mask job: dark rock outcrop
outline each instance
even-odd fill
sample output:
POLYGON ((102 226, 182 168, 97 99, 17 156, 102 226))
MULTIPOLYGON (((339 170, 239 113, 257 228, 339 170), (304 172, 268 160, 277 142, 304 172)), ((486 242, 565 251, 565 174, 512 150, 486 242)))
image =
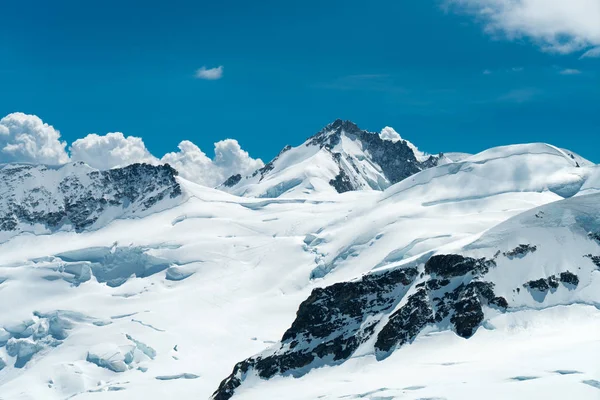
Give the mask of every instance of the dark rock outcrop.
POLYGON ((20 224, 31 225, 39 224, 49 229, 55 229, 65 224, 71 224, 74 230, 79 232, 93 225, 108 208, 115 207, 127 208, 131 214, 146 211, 164 199, 175 198, 182 194, 181 188, 176 179, 177 171, 168 165, 154 166, 146 164, 135 164, 122 168, 118 168, 105 171, 92 170, 81 162, 61 167, 71 169, 64 173, 44 166, 22 165, 8 165, 0 170, 0 190, 2 197, 0 205, 0 230, 8 231, 17 230, 20 224), (45 180, 52 175, 57 180, 57 187, 53 187, 45 180), (34 187, 23 193, 22 187, 34 187))
POLYGON ((525 244, 520 244, 519 246, 512 250, 503 253, 504 256, 510 259, 517 258, 522 258, 526 256, 528 254, 533 253, 537 251, 537 246, 533 245, 525 244))
POLYGON ((404 295, 418 274, 417 268, 405 268, 378 274, 370 274, 357 281, 340 283, 324 288, 315 289, 308 298, 300 305, 296 319, 288 330, 283 335, 280 346, 272 354, 250 358, 236 365, 231 375, 223 381, 214 395, 214 399, 228 399, 233 395, 233 391, 240 385, 244 375, 252 368, 261 378, 268 379, 277 374, 293 374, 300 369, 308 366, 318 359, 328 359, 330 363, 343 362, 367 339, 372 335, 380 314, 391 309, 404 295), (371 323, 366 323, 367 319, 372 319, 371 323))
POLYGON ((587 254, 589 255, 585 255, 584 257, 589 258, 599 269, 600 267, 600 256, 595 256, 591 254, 587 254))
POLYGON ((232 187, 234 186, 241 181, 242 177, 240 174, 236 174, 231 176, 222 184, 222 185, 226 187, 232 187))
POLYGON ((445 278, 451 278, 461 276, 468 274, 473 275, 481 275, 486 273, 492 267, 496 265, 493 260, 479 259, 475 259, 453 254, 447 255, 437 255, 430 258, 425 265, 425 272, 434 276, 445 278))
POLYGON ((417 285, 404 304, 392 313, 394 309, 407 294, 418 274, 418 270, 414 266, 365 275, 358 281, 340 283, 324 288, 315 289, 299 308, 296 319, 283 336, 280 344, 270 352, 247 359, 237 364, 231 375, 224 380, 213 395, 213 399, 228 400, 249 373, 255 373, 263 379, 268 379, 278 374, 300 376, 316 365, 340 363, 351 357, 358 347, 374 336, 377 326, 382 326, 376 338, 374 348, 378 358, 383 358, 397 347, 412 342, 425 327, 432 325, 449 323, 459 336, 467 338, 473 335, 484 319, 483 306, 505 310, 508 306, 507 300, 494 294, 494 284, 479 280, 496 263, 483 259, 474 259, 456 255, 443 255, 430 258, 424 267, 430 277, 417 285), (389 318, 385 319, 385 315, 390 313, 389 318))
MULTIPOLYGON (((423 161, 417 160, 415 153, 405 140, 394 141, 381 139, 379 134, 362 130, 355 124, 350 121, 343 121, 338 119, 324 128, 306 142, 306 146, 318 146, 333 152, 335 146, 340 142, 342 134, 361 142, 363 150, 368 153, 372 161, 380 167, 382 172, 391 184, 399 182, 425 169, 434 167, 438 164, 439 156, 431 156, 423 161)), ((345 191, 362 189, 353 185, 352 189, 348 189, 351 180, 346 178, 343 185, 339 184, 345 178, 340 174, 329 183, 339 192, 340 188, 345 191)), ((341 171, 344 171, 339 162, 340 153, 334 153, 334 157, 338 155, 337 161, 341 171)), ((359 174, 361 173, 354 164, 352 168, 359 174)), ((346 170, 345 175, 350 174, 346 170)))
POLYGON ((534 280, 528 282, 523 285, 526 289, 542 292, 554 291, 560 286, 560 282, 566 285, 579 286, 579 280, 578 276, 574 274, 569 271, 565 271, 558 275, 553 275, 546 278, 542 278, 534 280))

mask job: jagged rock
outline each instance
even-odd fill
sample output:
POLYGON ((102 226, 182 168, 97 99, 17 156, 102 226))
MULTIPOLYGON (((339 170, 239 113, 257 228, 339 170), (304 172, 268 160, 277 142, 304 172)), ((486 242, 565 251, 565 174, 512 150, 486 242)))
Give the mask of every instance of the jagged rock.
POLYGON ((579 280, 578 276, 568 271, 561 273, 559 278, 562 283, 565 284, 569 284, 575 286, 575 287, 579 285, 579 280))
POLYGON ((600 245, 600 232, 592 232, 588 234, 588 236, 589 238, 595 241, 600 245))
POLYGON ((425 265, 425 272, 432 275, 444 278, 450 278, 464 275, 469 273, 472 275, 481 275, 487 273, 491 267, 496 265, 493 260, 479 259, 475 259, 453 254, 447 255, 437 255, 430 258, 425 265))
POLYGON ((526 244, 521 244, 514 249, 503 253, 504 256, 510 259, 517 258, 522 258, 526 256, 528 254, 533 253, 537 251, 537 246, 526 244))
POLYGON ((401 298, 418 274, 417 268, 403 268, 384 273, 366 275, 358 281, 340 283, 324 288, 316 288, 300 306, 295 320, 290 328, 284 333, 280 346, 273 354, 250 358, 236 365, 231 375, 223 381, 214 395, 214 399, 228 399, 233 395, 233 391, 241 384, 241 377, 251 369, 255 370, 260 377, 267 379, 277 374, 286 374, 307 366, 317 359, 330 358, 333 362, 346 360, 362 342, 372 335, 376 320, 369 324, 363 322, 391 308, 401 298))
POLYGON ((154 166, 146 164, 134 164, 126 167, 102 171, 94 170, 82 163, 72 163, 56 169, 40 165, 6 165, 0 171, 0 230, 9 231, 18 230, 20 225, 40 225, 52 230, 56 229, 65 224, 71 224, 74 230, 79 232, 93 225, 108 208, 113 207, 127 208, 131 213, 142 212, 149 209, 162 200, 168 198, 176 198, 182 194, 181 188, 176 179, 177 171, 168 165, 154 166), (34 187, 22 193, 21 187, 34 187))
POLYGON ((526 288, 533 290, 537 290, 542 292, 546 292, 550 290, 556 290, 559 286, 559 282, 556 276, 551 276, 543 280, 543 278, 527 282, 523 286, 526 288))
POLYGON ((430 305, 427 290, 421 289, 409 297, 407 303, 397 311, 391 315, 388 322, 378 335, 375 347, 378 351, 385 352, 389 352, 393 347, 405 344, 413 340, 422 329, 427 325, 435 322, 433 311, 430 305))
POLYGON ((339 193, 358 190, 382 190, 425 169, 437 166, 443 155, 427 156, 420 152, 410 143, 402 139, 394 140, 382 139, 379 133, 362 130, 350 121, 336 120, 305 141, 304 145, 293 148, 286 146, 278 156, 250 176, 235 179, 220 187, 226 191, 243 196, 268 197, 279 197, 285 193, 294 192, 296 187, 303 194, 316 190, 323 190, 324 186, 320 182, 327 183, 339 193), (281 157, 288 151, 293 154, 281 157))
POLYGON ((336 177, 336 178, 329 181, 330 185, 335 188, 338 193, 343 193, 355 190, 354 186, 347 175, 344 170, 340 170, 340 173, 336 177))
MULTIPOLYGON (((438 164, 439 156, 431 156, 423 161, 417 160, 415 153, 405 140, 395 142, 382 139, 379 134, 362 130, 355 124, 350 121, 343 121, 339 119, 326 127, 307 141, 306 146, 319 146, 330 151, 340 142, 342 133, 361 142, 364 150, 370 155, 374 163, 379 165, 385 176, 392 185, 425 169, 434 167, 438 164)), ((338 175, 330 184, 341 193, 338 188, 343 188, 344 191, 351 186, 349 177, 344 179, 348 182, 340 186, 343 176, 338 175)), ((342 154, 334 153, 339 155, 336 160, 341 171, 344 171, 339 162, 342 154)), ((353 165, 356 172, 360 174, 357 167, 353 165)), ((353 190, 361 189, 353 186, 353 190)), ((348 176, 348 171, 343 173, 348 176)))
POLYGON ((589 258, 599 269, 600 267, 600 256, 595 256, 591 254, 587 254, 589 255, 585 255, 584 257, 589 258))
POLYGON ((232 187, 234 186, 241 181, 242 177, 240 174, 236 174, 231 176, 222 184, 222 185, 226 187, 232 187))
MULTIPOLYGON (((365 275, 360 280, 335 284, 329 287, 315 289, 299 308, 296 319, 285 333, 278 347, 268 352, 245 360, 237 364, 230 375, 223 381, 212 397, 218 400, 229 399, 248 373, 254 372, 263 379, 268 379, 278 374, 298 376, 303 374, 313 366, 324 362, 331 364, 343 362, 353 354, 358 347, 374 335, 376 326, 381 323, 382 314, 391 312, 407 293, 410 286, 419 275, 417 268, 410 266, 381 273, 365 275)), ((505 298, 495 296, 492 283, 475 280, 496 264, 485 259, 474 259, 456 255, 433 256, 425 265, 426 270, 432 277, 416 286, 416 291, 408 297, 406 302, 389 317, 377 335, 374 347, 379 358, 384 357, 396 347, 411 342, 426 326, 448 320, 458 335, 467 338, 471 336, 484 320, 483 307, 487 305, 504 310, 509 306, 505 298), (465 282, 450 290, 453 280, 465 282)))

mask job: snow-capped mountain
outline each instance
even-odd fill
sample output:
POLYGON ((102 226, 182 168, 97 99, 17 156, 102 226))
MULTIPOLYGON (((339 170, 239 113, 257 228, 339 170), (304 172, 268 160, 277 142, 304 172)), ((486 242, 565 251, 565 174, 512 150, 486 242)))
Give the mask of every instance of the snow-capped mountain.
POLYGON ((350 121, 337 120, 325 127, 298 147, 286 146, 276 158, 248 177, 237 175, 230 177, 220 188, 236 195, 255 197, 271 197, 309 195, 317 193, 342 193, 355 190, 382 190, 420 171, 437 165, 441 162, 449 162, 442 156, 429 156, 422 153, 411 143, 403 139, 389 127, 379 134, 362 130, 350 121))
POLYGON ((116 218, 142 216, 165 206, 156 204, 166 199, 171 206, 178 202, 182 196, 181 189, 175 178, 177 171, 167 165, 161 166, 153 166, 145 164, 136 164, 123 168, 100 171, 91 168, 81 162, 76 162, 57 167, 12 164, 4 165, 0 170, 0 238, 7 237, 26 231, 41 233, 52 232, 65 227, 80 231, 87 228, 97 228, 116 218))
POLYGON ((428 157, 389 130, 378 134, 363 132, 350 123, 337 121, 299 147, 289 149, 252 177, 231 177, 221 190, 203 187, 181 178, 170 166, 139 165, 99 172, 79 163, 61 167, 4 165, 0 171, 0 214, 4 230, 0 246, 0 399, 242 399, 501 399, 558 398, 597 399, 600 380, 597 360, 600 355, 600 193, 599 167, 569 151, 545 144, 513 145, 490 149, 478 154, 451 153, 428 157), (349 184, 341 196, 335 185, 343 170, 349 184))

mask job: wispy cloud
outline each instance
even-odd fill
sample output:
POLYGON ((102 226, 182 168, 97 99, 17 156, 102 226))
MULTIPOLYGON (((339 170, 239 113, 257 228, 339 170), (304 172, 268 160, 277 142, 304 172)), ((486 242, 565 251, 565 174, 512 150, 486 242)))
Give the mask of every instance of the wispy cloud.
POLYGON ((485 31, 493 36, 502 36, 510 40, 528 38, 538 45, 542 50, 564 54, 585 50, 591 47, 600 46, 600 1, 596 0, 445 0, 450 9, 468 13, 484 23, 485 31))
POLYGON ((538 96, 540 92, 538 89, 530 88, 526 88, 522 89, 515 89, 508 92, 504 94, 497 99, 498 101, 503 102, 519 103, 519 104, 528 102, 533 100, 537 96, 538 96))
POLYGON ((197 70, 195 75, 197 79, 212 80, 217 80, 222 78, 223 76, 223 66, 219 66, 214 68, 207 68, 204 66, 197 70))
POLYGON ((318 84, 317 87, 329 89, 342 90, 357 90, 368 91, 391 92, 406 92, 405 88, 398 85, 393 76, 386 74, 359 74, 355 75, 350 75, 339 77, 330 82, 318 84))
POLYGON ((492 71, 488 69, 484 70, 483 73, 484 75, 488 75, 492 74, 492 71))
POLYGON ((560 73, 562 75, 578 75, 582 73, 580 70, 576 69, 563 69, 565 70, 561 70, 560 73))
POLYGON ((581 57, 581 59, 590 58, 600 58, 600 46, 593 48, 584 53, 581 57))

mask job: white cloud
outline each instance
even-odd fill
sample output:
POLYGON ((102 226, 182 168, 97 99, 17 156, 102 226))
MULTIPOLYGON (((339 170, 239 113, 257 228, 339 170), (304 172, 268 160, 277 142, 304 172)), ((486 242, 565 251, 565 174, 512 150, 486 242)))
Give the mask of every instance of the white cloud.
POLYGON ((561 71, 560 70, 560 74, 565 75, 578 75, 582 73, 580 70, 574 69, 565 69, 561 71))
POLYGON ((179 145, 179 152, 168 153, 160 160, 165 163, 168 163, 179 171, 180 175, 184 178, 206 186, 215 187, 222 183, 229 177, 235 174, 248 175, 264 165, 263 160, 251 158, 247 152, 242 150, 238 142, 232 139, 228 139, 215 143, 214 149, 215 155, 214 159, 210 159, 203 151, 190 141, 182 141, 179 145))
POLYGON ((166 154, 160 159, 150 153, 141 138, 130 136, 117 132, 104 135, 90 134, 73 142, 69 149, 71 156, 65 151, 66 143, 60 141, 60 133, 51 126, 44 123, 38 116, 15 113, 0 119, 0 163, 25 162, 40 164, 63 164, 71 161, 82 161, 94 168, 102 170, 129 165, 135 163, 144 163, 155 164, 168 163, 178 170, 181 176, 187 179, 206 186, 215 187, 219 185, 232 175, 239 174, 245 176, 264 166, 263 160, 253 158, 233 139, 225 139, 214 144, 214 158, 208 157, 200 148, 190 141, 184 140, 179 145, 179 151, 166 154))
POLYGON ((516 103, 525 103, 534 100, 536 96, 540 93, 537 89, 526 88, 524 89, 518 89, 512 90, 505 94, 501 96, 497 99, 498 101, 516 103))
POLYGON ((489 75, 492 74, 492 71, 487 69, 483 71, 484 76, 485 75, 489 75))
POLYGON ((223 74, 223 66, 219 66, 214 68, 207 68, 204 66, 202 67, 196 71, 196 78, 200 79, 209 80, 217 80, 222 78, 223 74))
POLYGON ((135 163, 146 163, 155 164, 159 162, 146 148, 141 138, 130 136, 126 137, 120 132, 110 133, 105 135, 89 134, 84 138, 76 140, 70 147, 71 154, 73 161, 82 161, 95 168, 102 169, 102 170, 129 165, 135 163))
POLYGON ((600 58, 600 46, 593 48, 584 53, 581 57, 581 59, 588 58, 600 58))
POLYGON ((60 141, 60 132, 44 122, 38 116, 16 112, 8 115, 0 120, 0 162, 25 162, 47 164, 61 164, 68 161, 68 156, 65 150, 66 143, 60 141))
POLYGON ((457 6, 459 10, 473 14, 484 22, 486 31, 493 35, 502 34, 510 39, 529 38, 539 45, 543 50, 566 54, 585 49, 592 46, 600 46, 600 0, 445 0, 451 5, 457 6))
POLYGON ((401 136, 392 128, 390 127, 387 127, 383 128, 379 135, 382 140, 388 140, 394 142, 401 140, 401 136))

